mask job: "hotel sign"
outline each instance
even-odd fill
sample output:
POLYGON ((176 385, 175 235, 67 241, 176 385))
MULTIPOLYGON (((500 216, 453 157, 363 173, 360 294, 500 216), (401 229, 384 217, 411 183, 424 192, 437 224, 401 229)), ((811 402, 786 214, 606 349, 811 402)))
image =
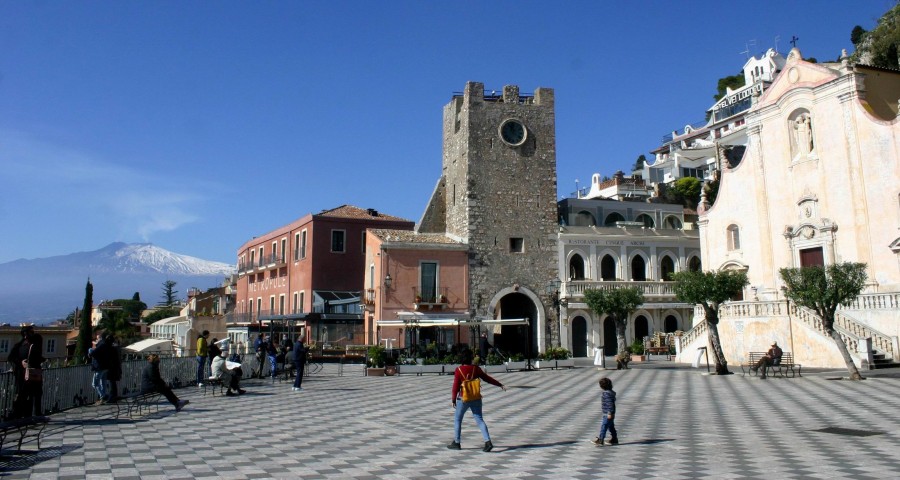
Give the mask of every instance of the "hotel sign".
POLYGON ((645 241, 627 240, 628 241, 622 240, 570 240, 565 242, 570 245, 594 245, 617 246, 645 246, 645 241))
POLYGON ((757 83, 750 87, 723 98, 716 104, 715 108, 716 110, 728 107, 744 100, 750 97, 755 93, 761 94, 763 90, 763 86, 762 83, 757 83))
POLYGON ((261 281, 248 284, 248 291, 253 292, 266 291, 270 289, 284 288, 287 287, 287 277, 279 277, 277 278, 269 278, 261 281))

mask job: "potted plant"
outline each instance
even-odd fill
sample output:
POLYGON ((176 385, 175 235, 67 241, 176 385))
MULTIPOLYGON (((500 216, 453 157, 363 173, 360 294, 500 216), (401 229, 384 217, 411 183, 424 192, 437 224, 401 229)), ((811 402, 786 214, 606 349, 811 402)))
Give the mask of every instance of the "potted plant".
POLYGON ((481 367, 485 372, 489 373, 497 373, 506 372, 506 365, 504 365, 503 358, 499 355, 495 353, 489 353, 482 363, 481 367))
POLYGON ((643 341, 639 339, 635 339, 633 343, 625 349, 632 354, 631 355, 630 361, 635 361, 637 362, 646 361, 646 355, 644 355, 644 346, 643 341))
POLYGON ((527 362, 522 354, 512 354, 507 362, 505 362, 507 371, 514 370, 522 370, 527 368, 527 362))
POLYGON ((537 368, 560 368, 565 367, 569 368, 574 367, 574 359, 570 358, 571 354, 567 349, 560 347, 550 347, 545 352, 540 355, 539 359, 536 363, 537 368))
POLYGON ((367 351, 367 376, 385 376, 385 368, 387 356, 385 348, 381 346, 371 346, 367 351))

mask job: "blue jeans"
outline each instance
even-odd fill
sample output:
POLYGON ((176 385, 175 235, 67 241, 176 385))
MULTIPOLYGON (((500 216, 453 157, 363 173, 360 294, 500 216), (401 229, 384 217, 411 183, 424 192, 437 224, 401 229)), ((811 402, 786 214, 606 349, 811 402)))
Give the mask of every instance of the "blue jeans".
POLYGON ((485 423, 482 416, 482 399, 467 402, 463 402, 458 398, 456 405, 456 409, 454 423, 454 441, 460 444, 461 432, 461 424, 466 411, 470 408, 477 424, 481 432, 485 442, 490 441, 490 437, 487 425, 485 423))
POLYGON ((607 430, 609 430, 611 437, 611 441, 616 442, 618 441, 617 435, 617 431, 614 424, 614 419, 609 419, 607 414, 603 414, 599 436, 599 440, 603 440, 606 435, 607 430))
POLYGON ((206 356, 197 356, 197 361, 198 365, 197 370, 197 383, 201 385, 204 381, 206 376, 205 373, 205 364, 206 356))
POLYGON ((271 375, 273 379, 276 377, 277 369, 277 357, 273 355, 269 355, 268 358, 271 368, 271 375))
POLYGON ((107 398, 108 392, 106 386, 107 378, 108 374, 108 370, 103 370, 99 371, 95 371, 92 382, 92 386, 97 392, 98 396, 102 399, 107 398))

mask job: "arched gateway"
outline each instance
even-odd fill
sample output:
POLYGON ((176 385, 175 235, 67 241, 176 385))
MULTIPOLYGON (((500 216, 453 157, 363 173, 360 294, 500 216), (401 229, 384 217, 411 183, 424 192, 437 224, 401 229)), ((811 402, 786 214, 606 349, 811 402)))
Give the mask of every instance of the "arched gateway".
POLYGON ((545 319, 540 306, 540 298, 528 289, 515 286, 504 289, 497 293, 491 303, 491 309, 494 319, 516 319, 525 318, 529 319, 529 325, 501 325, 498 333, 495 329, 494 338, 494 346, 509 355, 520 354, 526 357, 535 357, 539 351, 538 344, 544 337, 539 327, 544 324, 545 319))

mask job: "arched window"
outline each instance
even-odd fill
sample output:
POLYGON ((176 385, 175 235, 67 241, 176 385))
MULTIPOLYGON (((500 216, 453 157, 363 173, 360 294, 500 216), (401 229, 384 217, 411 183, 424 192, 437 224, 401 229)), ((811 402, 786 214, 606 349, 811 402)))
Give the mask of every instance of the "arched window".
POLYGON ((625 219, 620 213, 614 212, 606 216, 604 226, 608 227, 612 227, 616 226, 616 222, 625 221, 625 219))
POLYGON ((733 224, 727 227, 727 247, 729 251, 740 250, 741 246, 740 241, 740 229, 737 225, 733 224))
POLYGON ((673 216, 668 216, 665 220, 664 224, 664 228, 669 229, 682 229, 682 223, 677 217, 673 216))
POLYGON ((631 279, 634 281, 646 281, 646 263, 643 257, 636 255, 631 262, 631 279))
POLYGON ((574 226, 592 226, 596 225, 596 221, 594 217, 590 212, 586 211, 581 211, 576 214, 574 226))
POLYGON ((614 257, 610 255, 605 255, 601 261, 601 276, 602 280, 607 281, 612 281, 616 280, 616 262, 614 257))
POLYGON ((649 336, 649 324, 647 318, 643 315, 639 315, 635 318, 634 329, 634 336, 635 340, 639 340, 643 341, 645 337, 649 336))
POLYGON ((569 267, 568 278, 572 280, 584 280, 585 276, 584 274, 585 270, 584 261, 580 255, 576 254, 571 257, 569 261, 569 267))
POLYGON ((635 221, 642 223, 644 227, 649 228, 654 228, 655 224, 653 220, 649 215, 645 214, 641 214, 636 217, 635 221))
POLYGON ((678 330, 678 323, 676 317, 672 315, 667 315, 664 321, 664 329, 665 333, 672 333, 678 330))
POLYGON ((661 277, 660 280, 665 281, 672 281, 671 276, 675 271, 675 266, 674 262, 671 257, 667 256, 663 256, 660 262, 660 273, 661 277))
POLYGON ((701 261, 699 257, 694 256, 689 260, 688 267, 689 271, 694 272, 700 272, 702 269, 701 261))

